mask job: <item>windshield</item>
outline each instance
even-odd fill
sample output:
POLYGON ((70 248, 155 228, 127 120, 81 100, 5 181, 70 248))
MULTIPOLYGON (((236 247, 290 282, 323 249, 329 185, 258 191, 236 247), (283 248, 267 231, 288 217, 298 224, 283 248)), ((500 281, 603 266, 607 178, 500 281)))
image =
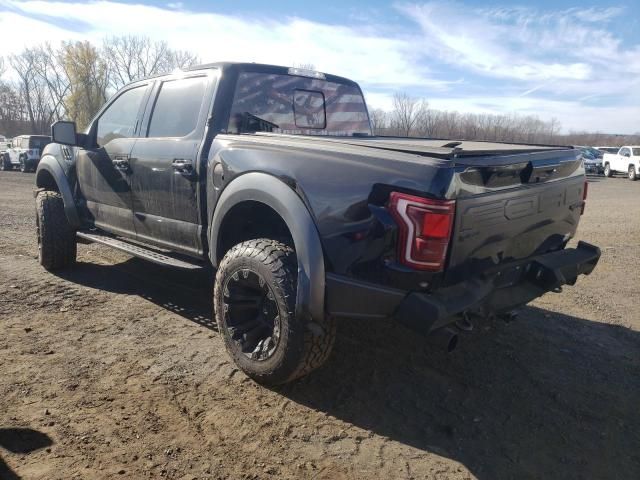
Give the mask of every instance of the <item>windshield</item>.
POLYGON ((588 152, 591 156, 595 158, 599 158, 603 156, 603 152, 600 151, 592 147, 586 147, 585 146, 584 151, 588 152))
POLYGON ((346 136, 371 134, 368 115, 361 91, 356 85, 339 83, 319 79, 288 75, 251 72, 242 72, 239 77, 236 87, 228 128, 228 133, 242 133, 264 131, 290 134, 346 136))
POLYGON ((32 136, 29 140, 29 148, 32 149, 38 149, 42 150, 47 144, 51 142, 51 141, 50 137, 45 136, 37 137, 32 136))

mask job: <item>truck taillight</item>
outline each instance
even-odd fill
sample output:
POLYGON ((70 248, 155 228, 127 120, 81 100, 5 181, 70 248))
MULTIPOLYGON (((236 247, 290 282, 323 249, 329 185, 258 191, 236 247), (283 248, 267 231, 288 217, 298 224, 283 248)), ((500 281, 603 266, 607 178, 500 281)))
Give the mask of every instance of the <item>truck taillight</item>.
POLYGON ((588 181, 585 181, 584 183, 583 194, 583 199, 581 210, 581 215, 584 214, 586 203, 587 196, 588 192, 588 181))
POLYGON ((443 270, 453 225, 455 201, 433 200, 393 191, 390 195, 389 206, 390 212, 398 224, 399 230, 398 249, 399 261, 405 265, 415 269, 430 271, 439 271, 443 270))

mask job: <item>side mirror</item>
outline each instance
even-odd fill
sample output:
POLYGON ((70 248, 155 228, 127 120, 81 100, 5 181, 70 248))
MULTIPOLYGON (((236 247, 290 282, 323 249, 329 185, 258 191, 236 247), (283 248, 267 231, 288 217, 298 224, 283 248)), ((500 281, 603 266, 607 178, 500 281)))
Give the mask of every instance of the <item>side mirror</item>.
POLYGON ((65 145, 74 146, 78 145, 76 130, 76 126, 75 122, 67 121, 57 121, 51 126, 52 138, 53 142, 65 145))
POLYGON ((630 153, 629 152, 625 152, 624 155, 626 157, 630 157, 630 153))

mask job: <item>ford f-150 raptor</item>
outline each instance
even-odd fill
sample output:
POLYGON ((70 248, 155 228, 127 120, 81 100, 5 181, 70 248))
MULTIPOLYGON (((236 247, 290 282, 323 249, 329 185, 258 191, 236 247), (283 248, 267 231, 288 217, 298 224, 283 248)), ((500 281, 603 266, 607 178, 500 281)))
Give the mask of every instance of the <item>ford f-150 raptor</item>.
POLYGON ((600 256, 599 249, 583 242, 567 249, 585 206, 587 187, 579 149, 560 147, 373 136, 363 95, 357 83, 340 77, 302 69, 253 64, 218 63, 134 82, 116 93, 81 134, 72 122, 58 122, 52 126, 53 139, 38 166, 35 191, 40 264, 51 271, 73 265, 78 241, 99 242, 159 264, 188 269, 211 265, 215 270, 213 297, 215 318, 229 354, 239 367, 255 380, 271 385, 291 381, 322 365, 332 349, 336 318, 391 319, 438 339, 451 350, 457 341, 455 324, 466 327, 470 318, 506 313, 593 270, 600 256))

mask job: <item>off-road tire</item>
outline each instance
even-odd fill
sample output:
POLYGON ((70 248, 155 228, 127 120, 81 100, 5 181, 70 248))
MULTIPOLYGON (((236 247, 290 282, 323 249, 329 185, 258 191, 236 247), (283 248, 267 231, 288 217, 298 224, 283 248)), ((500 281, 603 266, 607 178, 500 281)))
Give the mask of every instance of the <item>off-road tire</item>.
POLYGON ((609 163, 606 163, 604 167, 604 171, 603 173, 605 177, 610 178, 612 175, 612 171, 609 163))
POLYGON ((50 191, 40 191, 36 197, 36 226, 38 239, 39 263, 46 269, 50 271, 62 269, 72 265, 76 262, 77 246, 75 232, 69 223, 65 213, 62 196, 58 192, 50 191))
POLYGON ((228 251, 221 262, 216 273, 214 288, 214 308, 216 321, 228 352, 238 367, 250 377, 262 384, 271 385, 282 384, 303 376, 322 365, 330 355, 336 335, 335 319, 330 317, 308 320, 297 318, 295 314, 297 287, 297 262, 295 251, 289 246, 273 239, 256 239, 239 243, 228 251), (225 289, 232 277, 245 270, 250 270, 260 275, 268 285, 278 306, 280 326, 280 337, 276 348, 271 357, 264 360, 254 360, 241 351, 226 325, 228 306, 225 302, 225 289))
POLYGON ((6 154, 2 154, 1 156, 0 154, 0 169, 1 171, 5 171, 12 170, 12 165, 7 155, 6 154))
POLYGON ((628 176, 629 180, 634 181, 636 181, 638 177, 638 176, 635 171, 635 167, 633 165, 629 165, 628 172, 628 176))

